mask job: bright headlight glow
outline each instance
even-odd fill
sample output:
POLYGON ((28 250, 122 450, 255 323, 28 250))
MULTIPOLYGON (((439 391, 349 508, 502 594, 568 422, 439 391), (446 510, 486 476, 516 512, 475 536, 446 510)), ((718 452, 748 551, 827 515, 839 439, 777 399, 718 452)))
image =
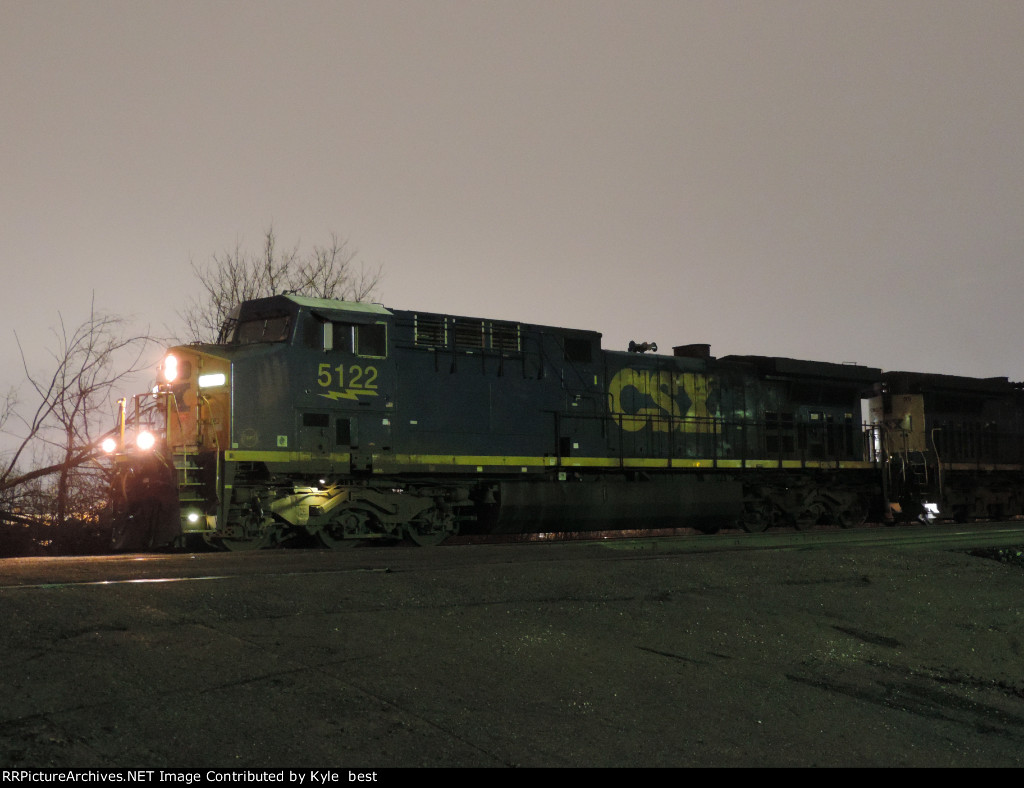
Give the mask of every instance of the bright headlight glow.
POLYGON ((198 379, 198 384, 200 388, 204 388, 223 385, 226 381, 226 377, 224 373, 209 373, 211 374, 200 375, 198 379))
POLYGON ((150 431, 141 431, 136 438, 136 444, 138 448, 145 451, 151 449, 155 444, 155 437, 150 431))
POLYGON ((188 513, 187 518, 188 522, 193 523, 193 524, 199 521, 201 515, 198 513, 193 511, 188 513))
POLYGON ((167 355, 164 360, 163 365, 163 376, 165 381, 169 383, 173 382, 178 377, 178 359, 173 355, 167 355))
POLYGON ((105 453, 109 454, 114 452, 117 447, 117 441, 111 437, 106 437, 101 443, 101 448, 105 453))

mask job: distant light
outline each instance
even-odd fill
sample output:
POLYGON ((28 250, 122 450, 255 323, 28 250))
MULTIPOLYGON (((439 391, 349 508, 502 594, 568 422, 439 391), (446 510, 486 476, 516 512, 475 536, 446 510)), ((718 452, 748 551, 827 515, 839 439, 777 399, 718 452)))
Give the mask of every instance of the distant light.
POLYGON ((110 454, 116 450, 117 446, 117 441, 111 437, 106 437, 101 443, 101 448, 105 453, 110 454))
POLYGON ((212 374, 200 375, 198 379, 198 384, 200 388, 204 388, 224 385, 226 381, 226 377, 224 373, 210 373, 212 374))
POLYGON ((201 515, 198 513, 193 511, 188 513, 187 518, 188 522, 193 524, 199 522, 201 515))
POLYGON ((152 448, 155 444, 156 440, 154 435, 148 431, 142 431, 137 437, 136 444, 139 449, 146 451, 152 448))

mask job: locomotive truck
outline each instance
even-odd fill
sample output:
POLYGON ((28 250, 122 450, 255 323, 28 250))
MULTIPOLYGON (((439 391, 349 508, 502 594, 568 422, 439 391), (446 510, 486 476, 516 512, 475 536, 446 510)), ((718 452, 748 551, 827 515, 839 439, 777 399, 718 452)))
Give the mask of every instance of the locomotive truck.
POLYGON ((736 525, 753 532, 776 526, 855 525, 869 518, 1020 516, 1024 500, 1022 387, 1003 378, 981 379, 897 372, 855 365, 760 356, 712 357, 708 344, 679 345, 666 355, 653 343, 631 343, 628 351, 605 350, 598 332, 386 308, 380 305, 280 295, 243 302, 225 324, 217 343, 173 346, 161 361, 154 390, 122 401, 113 464, 112 507, 116 548, 143 549, 197 538, 224 548, 247 548, 310 539, 331 547, 366 539, 408 540, 432 545, 460 532, 511 533, 684 526, 706 531, 736 525))

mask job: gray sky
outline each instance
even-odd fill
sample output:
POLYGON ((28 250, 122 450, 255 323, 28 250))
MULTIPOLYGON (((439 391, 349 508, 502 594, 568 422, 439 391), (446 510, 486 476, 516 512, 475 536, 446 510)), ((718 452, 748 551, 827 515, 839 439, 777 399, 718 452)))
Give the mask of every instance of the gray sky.
POLYGON ((8 284, 0 294, 1 359, 11 368, 13 329, 30 344, 63 314, 72 323, 86 314, 91 290, 103 309, 134 315, 157 328, 170 323, 195 284, 189 265, 240 243, 255 250, 271 222, 284 245, 327 243, 332 232, 348 238, 366 262, 385 269, 378 299, 389 306, 601 330, 608 348, 624 349, 630 338, 671 345, 710 341, 714 354, 746 353, 853 362, 890 368, 1024 379, 1024 58, 1024 2, 991 0, 510 0, 498 2, 459 0, 240 0, 0 0, 0 257, 8 284))

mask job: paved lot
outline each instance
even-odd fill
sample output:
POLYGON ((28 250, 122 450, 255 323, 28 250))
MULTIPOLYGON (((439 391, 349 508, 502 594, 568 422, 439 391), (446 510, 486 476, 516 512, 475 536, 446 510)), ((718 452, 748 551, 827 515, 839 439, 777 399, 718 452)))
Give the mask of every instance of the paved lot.
POLYGON ((403 548, 91 559, 13 559, 0 561, 0 658, 4 695, 0 710, 0 764, 4 768, 119 766, 124 767, 668 766, 1024 766, 1024 570, 950 549, 743 550, 696 552, 667 541, 648 542, 403 548))

